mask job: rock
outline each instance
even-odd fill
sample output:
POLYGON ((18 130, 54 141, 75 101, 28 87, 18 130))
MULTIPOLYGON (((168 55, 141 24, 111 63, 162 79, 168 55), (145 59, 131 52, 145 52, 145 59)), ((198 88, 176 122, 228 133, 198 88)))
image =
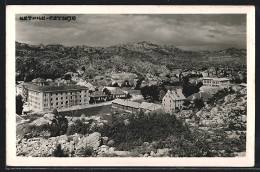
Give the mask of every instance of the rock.
POLYGON ((102 142, 105 146, 108 142, 108 137, 102 137, 102 142))
POLYGON ((100 151, 103 152, 107 152, 109 149, 109 147, 105 145, 103 145, 100 147, 100 151))
POLYGON ((153 150, 152 152, 151 150, 150 155, 150 156, 155 157, 156 155, 153 150))
POLYGON ((113 140, 109 140, 107 144, 107 145, 111 147, 112 146, 114 145, 114 141, 113 140))
POLYGON ((101 140, 101 134, 99 132, 95 132, 86 137, 82 138, 84 144, 85 143, 87 144, 85 145, 95 148, 99 146, 100 146, 101 140))
POLYGON ((157 154, 155 155, 160 156, 167 156, 169 151, 169 149, 167 148, 163 148, 165 149, 157 149, 157 154))
POLYGON ((247 120, 247 116, 245 115, 243 115, 241 116, 242 120, 241 118, 242 122, 246 122, 247 120))
POLYGON ((53 120, 54 116, 54 114, 46 114, 43 116, 45 119, 52 120, 53 120))
POLYGON ((144 154, 144 157, 148 157, 149 156, 146 152, 146 154, 144 154))
POLYGON ((117 156, 121 156, 126 157, 124 156, 129 156, 131 152, 129 151, 114 151, 113 153, 117 155, 117 156))
POLYGON ((109 152, 114 152, 115 150, 115 148, 114 147, 110 147, 109 150, 109 152))

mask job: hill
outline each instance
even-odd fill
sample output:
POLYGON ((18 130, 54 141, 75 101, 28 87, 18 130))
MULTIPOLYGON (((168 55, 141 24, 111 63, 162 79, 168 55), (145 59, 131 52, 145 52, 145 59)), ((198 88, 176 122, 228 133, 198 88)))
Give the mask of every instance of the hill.
POLYGON ((94 73, 101 74, 107 71, 114 69, 121 71, 132 72, 139 74, 147 72, 154 73, 160 73, 162 66, 167 66, 168 69, 177 68, 198 68, 208 66, 225 65, 237 66, 246 64, 246 50, 233 48, 217 51, 191 51, 183 50, 171 45, 159 45, 146 42, 142 42, 122 44, 108 47, 92 47, 84 45, 74 46, 64 46, 59 44, 39 45, 32 45, 16 42, 16 64, 17 66, 16 71, 18 76, 23 77, 31 75, 44 75, 43 78, 50 77, 56 77, 69 71, 74 72, 84 66, 88 69, 90 65, 93 67, 94 73))

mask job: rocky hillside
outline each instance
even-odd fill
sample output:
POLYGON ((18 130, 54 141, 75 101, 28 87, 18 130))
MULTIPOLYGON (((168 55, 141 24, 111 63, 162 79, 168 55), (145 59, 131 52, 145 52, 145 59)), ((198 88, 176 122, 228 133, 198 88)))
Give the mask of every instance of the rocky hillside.
POLYGON ((220 98, 215 101, 214 105, 208 105, 200 111, 184 110, 180 112, 177 116, 182 119, 190 126, 195 130, 202 132, 208 133, 208 138, 206 141, 209 143, 213 153, 217 156, 237 156, 246 150, 246 134, 247 114, 246 116, 247 108, 247 92, 245 88, 220 98))
POLYGON ((154 72, 161 65, 170 65, 178 67, 194 67, 207 66, 221 64, 225 65, 229 64, 236 65, 244 65, 246 62, 246 50, 233 48, 219 51, 191 51, 183 50, 173 46, 167 45, 160 45, 144 42, 131 43, 118 45, 107 47, 92 47, 84 45, 78 46, 64 46, 59 44, 39 45, 32 45, 16 42, 16 58, 22 59, 26 57, 33 57, 43 63, 47 63, 51 61, 59 62, 60 61, 67 61, 71 60, 75 61, 75 68, 82 66, 92 65, 96 70, 103 71, 110 68, 117 68, 120 70, 132 72, 150 71, 154 72))

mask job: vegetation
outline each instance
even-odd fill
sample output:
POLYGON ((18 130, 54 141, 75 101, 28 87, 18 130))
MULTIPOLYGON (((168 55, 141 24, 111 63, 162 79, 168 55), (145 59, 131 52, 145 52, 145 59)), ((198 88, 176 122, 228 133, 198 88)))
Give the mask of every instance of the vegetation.
POLYGON ((16 114, 21 115, 23 110, 23 97, 21 95, 17 95, 16 98, 16 114))
POLYGON ((178 154, 181 156, 202 156, 207 154, 207 145, 204 141, 202 136, 197 134, 193 134, 189 127, 183 124, 183 122, 176 119, 175 115, 165 114, 144 114, 142 111, 135 116, 129 117, 129 123, 125 124, 123 120, 118 117, 114 116, 112 122, 104 125, 100 130, 101 134, 110 138, 113 139, 115 147, 120 150, 130 150, 135 149, 140 146, 145 142, 162 142, 159 144, 157 144, 156 148, 171 148, 172 152, 171 151, 172 155, 178 154), (182 154, 178 153, 182 152, 182 154))
POLYGON ((61 148, 61 146, 59 143, 53 153, 53 156, 56 157, 68 157, 69 155, 64 152, 61 148))
POLYGON ((195 99, 194 102, 195 106, 198 110, 202 109, 205 105, 203 99, 195 99))
POLYGON ((91 123, 85 124, 87 123, 85 123, 81 120, 77 119, 79 120, 76 120, 74 124, 68 127, 67 131, 67 135, 72 135, 76 133, 84 135, 88 133, 89 133, 90 129, 90 127, 91 123))

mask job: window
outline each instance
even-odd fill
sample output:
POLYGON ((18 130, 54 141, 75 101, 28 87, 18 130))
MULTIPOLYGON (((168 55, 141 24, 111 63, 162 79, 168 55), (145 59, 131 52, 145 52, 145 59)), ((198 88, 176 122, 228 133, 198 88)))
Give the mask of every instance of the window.
POLYGON ((58 105, 58 102, 55 104, 58 105))
POLYGON ((58 98, 55 99, 58 100, 58 98))
POLYGON ((51 102, 53 99, 54 98, 51 98, 51 102))
POLYGON ((61 97, 61 100, 63 100, 63 97, 61 97))

